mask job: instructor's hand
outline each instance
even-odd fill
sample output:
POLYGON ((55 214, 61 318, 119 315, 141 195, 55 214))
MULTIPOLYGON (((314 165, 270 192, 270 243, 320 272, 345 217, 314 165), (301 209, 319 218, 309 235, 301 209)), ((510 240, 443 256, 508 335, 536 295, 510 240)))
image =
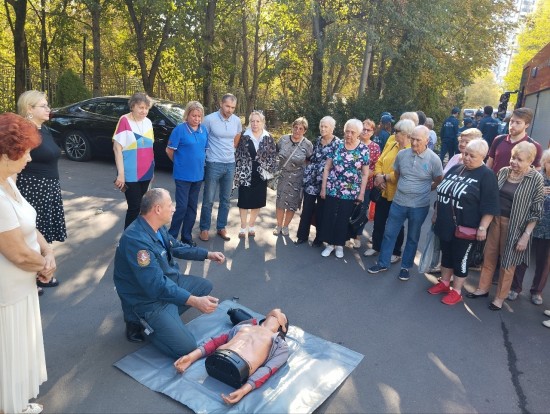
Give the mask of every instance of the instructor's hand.
POLYGON ((219 252, 208 252, 207 258, 210 260, 215 262, 219 264, 223 264, 225 260, 225 257, 223 253, 219 252))
POLYGON ((219 299, 212 296, 204 296, 200 297, 194 296, 190 296, 186 304, 195 308, 199 310, 204 313, 211 313, 216 310, 218 305, 219 299))

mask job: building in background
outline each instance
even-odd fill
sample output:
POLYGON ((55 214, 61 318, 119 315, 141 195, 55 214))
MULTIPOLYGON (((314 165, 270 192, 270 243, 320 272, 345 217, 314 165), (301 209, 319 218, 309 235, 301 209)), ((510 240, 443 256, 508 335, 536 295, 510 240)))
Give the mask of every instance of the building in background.
MULTIPOLYGON (((536 7, 537 0, 516 0, 514 2, 514 9, 512 9, 510 14, 507 18, 505 24, 517 24, 517 27, 508 34, 506 42, 507 46, 505 51, 502 55, 495 69, 496 82, 502 85, 504 77, 508 72, 509 65, 513 56, 517 51, 517 36, 521 29, 527 15, 534 11, 536 7)), ((547 0, 538 0, 539 1, 549 1, 547 0)))

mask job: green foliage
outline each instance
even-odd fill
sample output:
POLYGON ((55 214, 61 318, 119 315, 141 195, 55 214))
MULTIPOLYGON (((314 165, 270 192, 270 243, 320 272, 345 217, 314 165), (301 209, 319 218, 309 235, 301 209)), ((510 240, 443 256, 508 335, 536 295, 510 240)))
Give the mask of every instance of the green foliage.
POLYGON ((475 78, 474 82, 466 88, 464 107, 467 108, 478 108, 490 105, 495 108, 498 107, 499 99, 502 92, 501 87, 497 84, 493 73, 488 71, 483 74, 475 78))
MULTIPOLYGON (((507 90, 514 90, 519 88, 524 65, 535 56, 537 52, 550 42, 550 1, 538 0, 536 10, 528 16, 524 25, 517 38, 518 47, 517 52, 512 58, 508 72, 504 79, 507 90)), ((511 95, 510 103, 515 102, 517 95, 511 95)))
POLYGON ((87 89, 79 76, 69 69, 62 73, 58 79, 56 89, 55 100, 53 103, 54 106, 64 106, 91 97, 91 92, 87 89))

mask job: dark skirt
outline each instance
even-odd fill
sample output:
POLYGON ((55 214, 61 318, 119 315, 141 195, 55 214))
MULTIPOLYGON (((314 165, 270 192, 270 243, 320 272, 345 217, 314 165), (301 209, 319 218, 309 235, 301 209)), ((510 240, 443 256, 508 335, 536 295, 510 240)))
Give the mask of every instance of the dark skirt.
POLYGON ((238 200, 237 207, 244 209, 258 209, 266 206, 267 190, 267 181, 262 180, 260 173, 256 170, 258 170, 259 163, 253 160, 252 165, 251 186, 239 186, 238 200))
POLYGON ((355 200, 348 200, 327 196, 325 200, 321 231, 321 240, 331 245, 343 246, 348 239, 349 221, 354 208, 355 200))
POLYGON ((67 237, 63 204, 59 179, 53 178, 45 178, 29 174, 22 174, 17 177, 17 186, 22 195, 37 212, 36 226, 48 243, 55 241, 64 241, 67 237))

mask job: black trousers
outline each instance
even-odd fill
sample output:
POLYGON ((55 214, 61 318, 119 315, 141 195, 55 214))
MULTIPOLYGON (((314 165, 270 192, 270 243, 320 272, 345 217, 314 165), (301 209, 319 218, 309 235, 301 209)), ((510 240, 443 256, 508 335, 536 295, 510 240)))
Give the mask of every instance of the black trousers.
MULTIPOLYGON (((392 202, 383 197, 380 197, 376 204, 373 226, 372 243, 373 249, 380 252, 386 224, 392 202)), ((402 226, 399 232, 393 251, 393 255, 401 256, 401 250, 404 240, 404 226, 402 226)))
POLYGON ((310 232, 310 229, 313 218, 315 218, 316 232, 316 241, 320 241, 320 237, 322 225, 322 220, 325 202, 326 201, 319 196, 304 193, 303 202, 300 221, 297 233, 297 239, 308 240, 310 232))
POLYGON ((126 182, 128 189, 124 192, 127 202, 128 208, 126 213, 124 230, 136 219, 140 212, 140 207, 142 198, 149 188, 150 180, 145 181, 137 182, 126 182))
POLYGON ((331 245, 339 246, 343 246, 348 239, 349 225, 349 221, 352 214, 355 203, 355 200, 348 200, 327 196, 325 200, 325 203, 322 222, 321 240, 331 245))

